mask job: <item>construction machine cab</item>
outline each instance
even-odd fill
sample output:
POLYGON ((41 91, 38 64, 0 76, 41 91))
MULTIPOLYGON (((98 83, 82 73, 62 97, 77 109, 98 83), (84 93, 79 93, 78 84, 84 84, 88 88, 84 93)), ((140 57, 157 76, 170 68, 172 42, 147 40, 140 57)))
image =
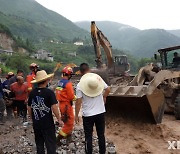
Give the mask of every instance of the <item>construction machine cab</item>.
MULTIPOLYGON (((162 69, 180 68, 180 46, 176 46, 172 47, 160 49, 158 51, 160 58, 160 60, 162 64, 162 69)), ((156 61, 158 59, 155 53, 155 57, 156 61)))
POLYGON ((114 58, 114 65, 115 63, 114 68, 114 72, 119 73, 117 74, 122 74, 124 72, 129 72, 130 69, 129 66, 128 60, 126 55, 116 55, 114 58))

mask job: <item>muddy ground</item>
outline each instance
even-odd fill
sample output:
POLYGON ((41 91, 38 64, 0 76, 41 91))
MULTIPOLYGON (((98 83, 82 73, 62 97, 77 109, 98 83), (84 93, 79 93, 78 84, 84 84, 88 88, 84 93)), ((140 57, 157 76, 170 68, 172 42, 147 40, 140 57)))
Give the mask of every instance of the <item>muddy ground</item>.
POLYGON ((113 121, 107 118, 107 124, 106 122, 107 127, 106 132, 108 138, 113 141, 116 146, 117 152, 117 153, 128 154, 143 154, 147 153, 158 154, 178 154, 180 153, 180 149, 178 150, 168 150, 169 145, 167 141, 175 141, 180 140, 180 121, 175 120, 174 116, 172 115, 165 115, 162 123, 157 125, 147 124, 137 122, 133 121, 127 121, 121 118, 113 119, 113 121))
MULTIPOLYGON (((120 154, 143 154, 147 153, 158 154, 176 154, 180 153, 180 150, 168 150, 169 145, 168 141, 180 140, 180 121, 175 120, 174 115, 165 115, 162 124, 155 125, 127 120, 120 117, 112 120, 107 117, 106 126, 106 137, 115 144, 117 153, 120 154)), ((33 132, 31 124, 28 125, 28 127, 24 127, 22 123, 19 119, 12 119, 5 122, 5 126, 0 126, 0 147, 5 153, 9 153, 13 154, 18 153, 35 153, 35 148, 33 132)))
MULTIPOLYGON (((110 117, 108 114, 106 117, 106 136, 108 143, 115 144, 117 154, 150 154, 148 153, 157 154, 180 154, 180 149, 172 150, 168 150, 169 145, 167 141, 180 141, 180 121, 174 119, 174 115, 164 115, 162 123, 157 125, 143 122, 145 121, 139 121, 139 119, 131 117, 130 119, 125 118, 121 116, 110 117)), ((27 127, 23 125, 21 119, 16 119, 12 118, 12 119, 6 121, 5 125, 0 125, 0 154, 1 154, 1 149, 4 153, 13 154, 22 153, 31 154, 35 154, 35 148, 34 137, 31 122, 27 127)), ((82 129, 82 125, 78 126, 75 126, 76 130, 82 129)), ((77 140, 75 143, 82 142, 77 140)), ((75 85, 77 84, 77 80, 74 84, 75 85)), ((30 118, 29 121, 30 123, 30 118)))

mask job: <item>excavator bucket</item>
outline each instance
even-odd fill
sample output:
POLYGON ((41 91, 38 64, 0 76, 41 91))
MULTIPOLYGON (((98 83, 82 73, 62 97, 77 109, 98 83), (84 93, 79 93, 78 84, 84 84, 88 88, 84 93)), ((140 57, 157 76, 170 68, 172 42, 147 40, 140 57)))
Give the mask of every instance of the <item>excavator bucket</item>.
MULTIPOLYGON (((161 86, 162 83, 167 84, 170 80, 175 79, 180 77, 180 71, 162 70, 157 73, 156 73, 152 71, 153 67, 152 64, 150 64, 140 69, 139 72, 134 78, 128 85, 123 87, 115 85, 111 87, 111 92, 107 100, 106 107, 108 117, 109 116, 113 116, 117 117, 121 114, 126 118, 130 117, 131 118, 138 118, 139 121, 144 120, 142 121, 148 122, 161 123, 163 116, 163 115, 165 108, 165 95, 161 86)), ((175 84, 175 83, 171 81, 171 86, 179 86, 175 84)))
POLYGON ((135 86, 117 87, 113 87, 112 86, 110 95, 108 97, 106 105, 107 115, 115 116, 116 117, 120 115, 120 114, 126 118, 131 116, 131 119, 138 119, 138 121, 148 122, 153 123, 161 123, 164 111, 165 106, 164 99, 164 95, 162 91, 156 88, 151 94, 148 94, 148 87, 147 85, 143 85, 141 86, 135 86))

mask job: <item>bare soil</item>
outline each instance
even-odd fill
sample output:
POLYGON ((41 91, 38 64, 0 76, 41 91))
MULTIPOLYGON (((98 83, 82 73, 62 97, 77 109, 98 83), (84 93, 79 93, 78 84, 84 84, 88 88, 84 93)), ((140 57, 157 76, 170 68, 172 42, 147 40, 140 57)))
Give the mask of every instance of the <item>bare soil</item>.
MULTIPOLYGON (((115 144, 117 153, 120 154, 150 154, 148 153, 157 154, 179 154, 180 150, 168 150, 169 145, 168 141, 174 141, 180 140, 180 121, 176 120, 173 115, 165 115, 162 123, 157 125, 144 123, 136 121, 128 121, 122 118, 117 118, 113 119, 113 120, 107 117, 106 128, 106 135, 107 139, 111 141, 115 144)), ((0 126, 0 149, 7 153, 35 153, 35 148, 33 131, 31 126, 24 127, 20 121, 16 119, 12 119, 6 122, 4 126, 0 126)))
POLYGON ((167 141, 175 141, 180 140, 180 121, 176 120, 175 119, 173 115, 165 115, 161 124, 156 125, 131 121, 131 122, 121 118, 117 118, 112 120, 107 117, 107 121, 106 126, 107 124, 106 134, 109 140, 110 139, 114 143, 116 147, 117 153, 124 154, 143 154, 147 153, 160 154, 179 154, 180 150, 168 150, 169 145, 167 141))

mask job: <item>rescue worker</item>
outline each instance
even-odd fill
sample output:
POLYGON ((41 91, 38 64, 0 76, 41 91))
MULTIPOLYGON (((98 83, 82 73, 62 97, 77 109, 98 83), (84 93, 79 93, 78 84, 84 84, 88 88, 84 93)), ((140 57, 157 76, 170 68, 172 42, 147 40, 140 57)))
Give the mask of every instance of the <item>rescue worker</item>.
POLYGON ((33 86, 31 82, 31 81, 35 79, 36 74, 38 70, 38 66, 39 67, 36 63, 32 63, 32 65, 31 63, 29 67, 31 71, 32 72, 28 75, 27 75, 26 79, 28 87, 28 92, 31 92, 33 87, 33 86))
POLYGON ((6 80, 2 83, 3 89, 8 89, 8 85, 9 85, 10 78, 14 76, 14 73, 12 72, 8 72, 7 77, 6 75, 6 80))
MULTIPOLYGON (((4 112, 6 108, 5 103, 3 97, 4 99, 4 91, 3 93, 1 78, 0 80, 0 125, 3 125, 4 123, 4 112)), ((0 67, 0 75, 2 71, 0 67)))
POLYGON ((7 119, 10 119, 8 120, 12 119, 13 110, 12 99, 11 100, 12 95, 10 94, 12 94, 10 90, 8 90, 9 80, 10 82, 11 77, 15 76, 14 75, 14 73, 13 72, 9 72, 6 77, 6 79, 2 84, 4 95, 4 100, 6 105, 7 119))
POLYGON ((71 67, 67 66, 62 70, 62 79, 59 81, 58 86, 56 89, 56 97, 59 102, 59 107, 61 114, 62 120, 64 123, 64 124, 57 137, 57 143, 59 143, 60 139, 64 138, 68 139, 67 138, 71 136, 71 133, 74 127, 74 115, 73 110, 72 103, 75 98, 73 86, 71 82, 69 81, 72 76, 73 71, 71 67))
POLYGON ((28 91, 26 83, 24 83, 24 78, 22 76, 18 76, 17 78, 17 82, 13 83, 10 88, 10 89, 15 95, 15 97, 13 103, 14 108, 18 107, 17 108, 17 112, 18 110, 19 115, 23 117, 23 122, 26 122, 27 120, 27 101, 28 91))
MULTIPOLYGON (((8 84, 8 89, 10 90, 11 85, 16 82, 17 82, 17 77, 19 76, 23 77, 24 75, 23 71, 21 70, 17 70, 17 74, 10 78, 8 84)), ((13 102, 12 106, 14 115, 14 117, 17 117, 19 114, 17 110, 16 104, 15 106, 13 102)), ((10 96, 11 94, 10 98, 14 97, 14 94, 11 90, 10 96)))
POLYGON ((9 91, 10 89, 11 84, 15 83, 17 80, 17 76, 22 76, 23 78, 24 74, 22 70, 17 70, 17 74, 10 78, 8 83, 8 87, 9 91))

